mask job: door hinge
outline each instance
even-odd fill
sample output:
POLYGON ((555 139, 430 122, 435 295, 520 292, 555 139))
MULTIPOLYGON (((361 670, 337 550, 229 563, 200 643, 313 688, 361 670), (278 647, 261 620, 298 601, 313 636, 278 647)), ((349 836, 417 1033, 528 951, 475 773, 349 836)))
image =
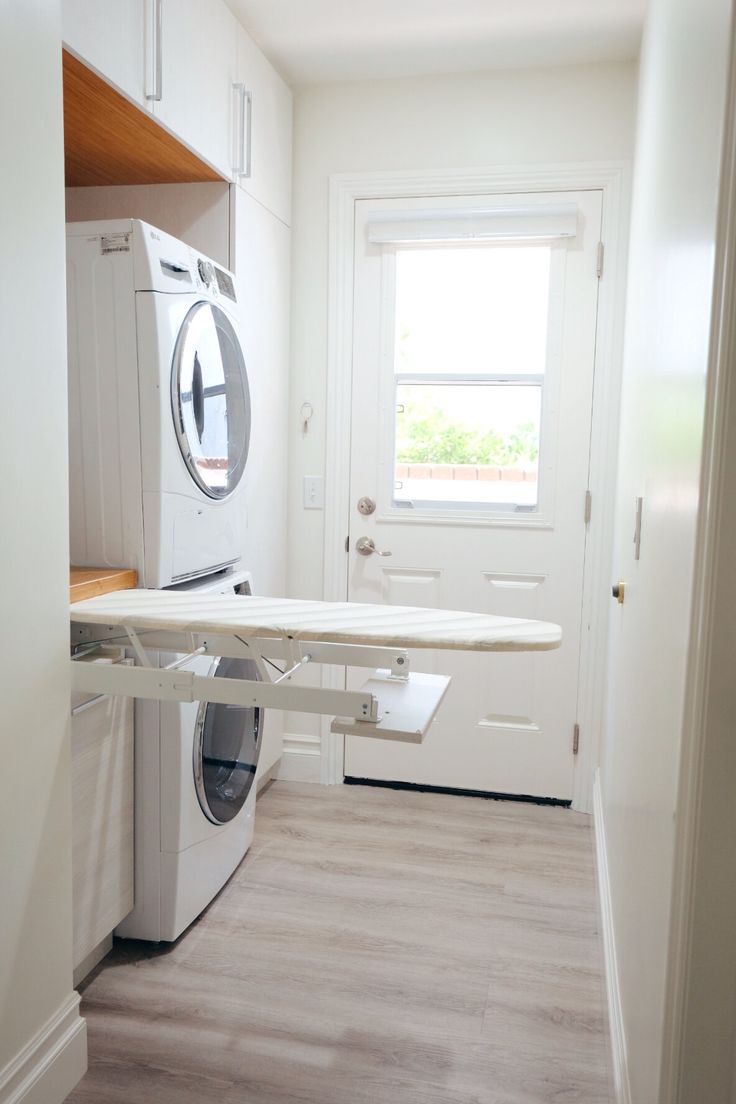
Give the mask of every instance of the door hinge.
POLYGON ((588 489, 585 493, 584 518, 584 522, 587 526, 591 520, 592 506, 592 492, 588 489))
POLYGON ((345 539, 345 552, 348 553, 349 551, 349 534, 345 539))
POLYGON ((600 240, 597 246, 596 269, 597 276, 600 280, 603 274, 604 258, 604 243, 600 240))
POLYGON ((575 722, 573 729, 573 746, 572 744, 573 755, 578 755, 579 746, 580 728, 579 723, 575 722))

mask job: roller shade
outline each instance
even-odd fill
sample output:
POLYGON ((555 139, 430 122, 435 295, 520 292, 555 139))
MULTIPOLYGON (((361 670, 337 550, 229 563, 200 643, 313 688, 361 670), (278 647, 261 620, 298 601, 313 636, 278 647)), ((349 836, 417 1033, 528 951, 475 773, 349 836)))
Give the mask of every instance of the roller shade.
POLYGON ((367 224, 368 242, 375 244, 391 244, 502 239, 550 239, 574 237, 577 233, 577 206, 573 204, 559 204, 489 208, 469 208, 458 210, 438 209, 383 211, 367 224))

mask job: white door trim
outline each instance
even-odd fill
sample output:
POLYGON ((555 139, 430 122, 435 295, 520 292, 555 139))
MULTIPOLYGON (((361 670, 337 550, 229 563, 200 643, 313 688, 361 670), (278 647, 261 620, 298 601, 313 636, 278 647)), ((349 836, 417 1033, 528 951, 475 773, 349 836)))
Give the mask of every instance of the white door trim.
MULTIPOLYGON (((736 468, 736 390, 733 379, 736 362, 736 322, 732 313, 736 290, 736 52, 732 48, 729 69, 714 270, 710 345, 706 384, 704 428, 689 649, 679 775, 659 1104, 684 1103, 688 1091, 682 1076, 695 1053, 722 1082, 733 1077, 736 1036, 736 1008, 732 999, 736 962, 733 916, 736 908, 736 880, 721 864, 709 861, 732 836, 735 818, 732 799, 733 759, 730 727, 733 711, 732 674, 732 619, 735 587, 730 561, 724 567, 722 549, 729 546, 734 533, 733 473, 736 468), (707 1008, 691 993, 691 978, 705 975, 718 981, 708 987, 707 1008), (705 1036, 715 1042, 710 1051, 703 1051, 700 1041, 705 1036)), ((736 1080, 732 1081, 730 1100, 736 1101, 736 1080)))
MULTIPOLYGON (((353 306, 354 238, 355 203, 359 199, 528 192, 601 190, 603 201, 604 276, 600 288, 596 353, 596 379, 593 408, 590 488, 594 499, 587 545, 583 601, 583 628, 578 720, 581 731, 580 748, 575 767, 573 808, 592 813, 594 770, 598 764, 605 681, 621 374, 625 273, 628 231, 629 165, 625 161, 532 166, 350 174, 336 174, 330 177, 329 220, 328 339, 323 599, 345 600, 347 593, 347 559, 344 550, 348 530, 353 306)), ((344 737, 329 733, 329 723, 323 723, 321 738, 321 782, 340 783, 343 777, 344 737)), ((342 670, 325 670, 324 685, 342 686, 342 670)))

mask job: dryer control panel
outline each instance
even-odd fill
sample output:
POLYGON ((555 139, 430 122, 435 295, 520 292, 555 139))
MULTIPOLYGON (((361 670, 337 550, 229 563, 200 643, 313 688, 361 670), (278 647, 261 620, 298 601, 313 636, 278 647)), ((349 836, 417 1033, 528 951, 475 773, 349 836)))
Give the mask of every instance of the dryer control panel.
POLYGON ((198 276, 202 283, 207 289, 215 294, 223 294, 234 302, 237 301, 233 279, 230 274, 216 265, 211 261, 199 256, 196 267, 198 276))

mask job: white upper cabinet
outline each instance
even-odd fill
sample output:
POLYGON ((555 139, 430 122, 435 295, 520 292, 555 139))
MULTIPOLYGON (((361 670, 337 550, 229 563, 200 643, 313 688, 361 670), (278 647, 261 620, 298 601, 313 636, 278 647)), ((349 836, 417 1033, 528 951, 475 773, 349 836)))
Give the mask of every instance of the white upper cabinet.
POLYGON ((135 102, 143 106, 145 102, 146 82, 145 59, 145 25, 147 0, 73 0, 62 0, 62 37, 65 44, 88 65, 135 102))
POLYGON ((154 114, 165 126, 228 179, 233 179, 234 133, 234 82, 236 78, 238 22, 221 0, 149 0, 151 25, 148 41, 149 69, 147 93, 154 114))
POLYGON ((62 0, 64 44, 110 83, 154 115, 158 121, 226 179, 233 181, 289 226, 291 218, 292 92, 222 0, 62 0))
POLYGON ((289 88, 245 31, 239 26, 238 36, 237 83, 235 126, 235 159, 237 171, 235 177, 240 186, 289 226, 291 221, 292 94, 289 88))

